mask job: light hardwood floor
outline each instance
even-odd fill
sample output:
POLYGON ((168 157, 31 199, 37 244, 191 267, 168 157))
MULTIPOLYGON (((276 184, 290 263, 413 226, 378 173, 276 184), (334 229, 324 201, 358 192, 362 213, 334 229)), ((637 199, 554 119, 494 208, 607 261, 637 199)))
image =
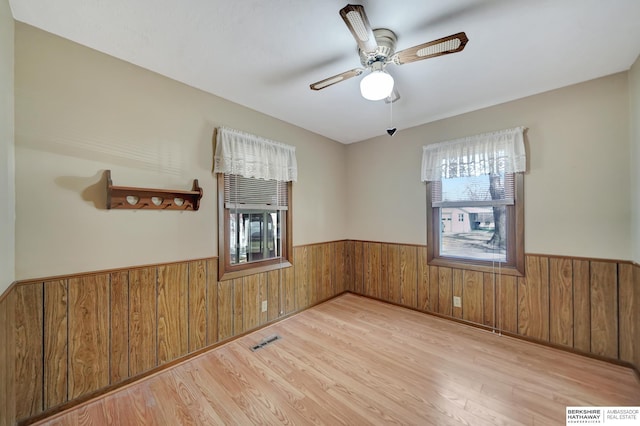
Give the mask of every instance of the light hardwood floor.
POLYGON ((429 425, 565 425, 565 406, 603 406, 640 405, 640 383, 630 369, 496 334, 351 294, 346 294, 273 325, 238 339, 163 372, 40 423, 54 425, 177 425, 324 424, 328 425, 405 424, 429 425), (275 333, 282 338, 254 352, 249 348, 275 333))

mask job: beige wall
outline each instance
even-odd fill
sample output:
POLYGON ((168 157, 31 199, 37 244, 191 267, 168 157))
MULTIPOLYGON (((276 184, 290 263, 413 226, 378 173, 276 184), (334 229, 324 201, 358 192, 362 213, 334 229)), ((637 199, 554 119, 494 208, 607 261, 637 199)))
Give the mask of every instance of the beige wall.
POLYGON ((631 256, 629 126, 627 73, 621 73, 398 132, 393 138, 384 136, 348 146, 349 238, 377 241, 426 244, 425 185, 420 182, 420 165, 423 145, 470 135, 522 125, 527 127, 528 171, 525 177, 525 252, 629 260, 631 256))
POLYGON ((14 24, 8 0, 0 0, 0 296, 14 280, 15 246, 15 200, 14 177, 14 44, 14 24))
POLYGON ((636 263, 640 263, 640 58, 639 56, 629 72, 630 124, 631 148, 631 176, 632 230, 633 259, 636 263))
POLYGON ((346 238, 345 146, 283 122, 20 23, 16 23, 15 38, 16 86, 16 276, 21 279, 212 256, 217 255, 217 220, 215 179, 212 174, 213 128, 224 125, 296 146, 300 178, 294 185, 294 245, 346 238), (104 210, 105 184, 101 172, 111 168, 114 185, 189 189, 196 177, 204 191, 199 212, 104 210))

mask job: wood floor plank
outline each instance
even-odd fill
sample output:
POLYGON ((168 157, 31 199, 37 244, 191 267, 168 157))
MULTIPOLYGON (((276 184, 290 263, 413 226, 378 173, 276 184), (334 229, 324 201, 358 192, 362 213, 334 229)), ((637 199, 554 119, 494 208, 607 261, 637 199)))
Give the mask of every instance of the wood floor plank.
POLYGON ((107 424, 118 418, 118 424, 372 424, 425 424, 458 426, 527 425, 541 424, 552 426, 565 424, 565 407, 573 405, 601 406, 640 405, 640 383, 630 369, 489 332, 352 294, 346 294, 225 344, 163 372, 39 424, 79 424, 107 424), (249 348, 274 333, 281 338, 254 352, 249 348))

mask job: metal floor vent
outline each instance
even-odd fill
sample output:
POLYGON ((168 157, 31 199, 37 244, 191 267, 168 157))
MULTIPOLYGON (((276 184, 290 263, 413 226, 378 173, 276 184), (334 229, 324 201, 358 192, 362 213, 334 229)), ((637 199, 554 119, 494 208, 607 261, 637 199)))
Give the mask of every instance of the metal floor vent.
POLYGON ((278 335, 273 335, 265 338, 258 344, 254 346, 251 347, 251 350, 255 352, 256 351, 260 349, 269 344, 281 339, 282 338, 278 335))

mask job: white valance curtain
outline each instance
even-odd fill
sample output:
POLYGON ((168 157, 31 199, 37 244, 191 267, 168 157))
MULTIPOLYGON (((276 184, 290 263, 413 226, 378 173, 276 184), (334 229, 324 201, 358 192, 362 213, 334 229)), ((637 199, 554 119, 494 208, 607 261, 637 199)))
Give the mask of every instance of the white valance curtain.
POLYGON ((224 173, 238 175, 248 178, 283 181, 297 181, 297 164, 295 152, 295 147, 229 128, 220 127, 217 132, 216 150, 214 158, 214 173, 224 173))
POLYGON ((421 181, 437 181, 441 179, 522 172, 526 171, 526 154, 524 146, 523 127, 509 129, 462 138, 423 146, 423 153, 421 175, 421 181))

